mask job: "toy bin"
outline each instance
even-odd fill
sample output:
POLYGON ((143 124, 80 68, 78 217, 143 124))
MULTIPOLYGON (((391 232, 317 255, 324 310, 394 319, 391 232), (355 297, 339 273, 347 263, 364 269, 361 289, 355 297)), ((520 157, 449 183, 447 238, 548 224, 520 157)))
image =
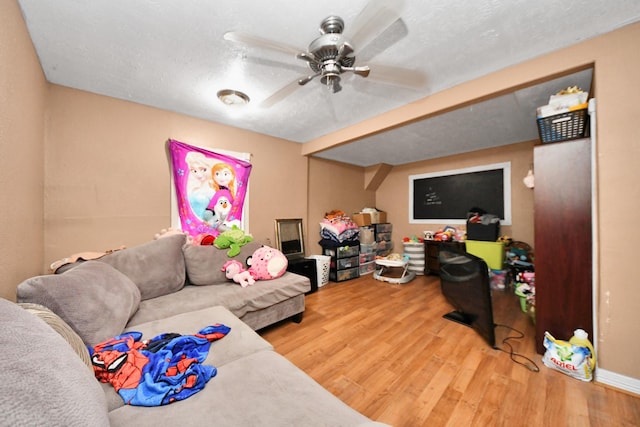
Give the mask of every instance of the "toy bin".
POLYGON ((492 242, 484 241, 466 240, 465 244, 467 252, 483 259, 491 270, 502 270, 504 262, 505 250, 503 242, 492 242))
POLYGON ((423 243, 411 242, 403 242, 404 249, 404 253, 409 256, 408 269, 409 271, 413 271, 416 275, 423 275, 425 266, 425 248, 423 243))

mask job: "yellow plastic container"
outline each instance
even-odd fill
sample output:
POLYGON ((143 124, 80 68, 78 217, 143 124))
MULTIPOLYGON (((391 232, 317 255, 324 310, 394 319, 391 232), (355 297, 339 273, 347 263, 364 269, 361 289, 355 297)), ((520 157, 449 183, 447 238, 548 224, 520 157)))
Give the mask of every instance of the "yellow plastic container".
POLYGON ((483 259, 491 270, 502 270, 504 264, 505 250, 503 242, 492 242, 484 241, 466 240, 465 244, 467 252, 483 259))
POLYGON ((570 338, 569 343, 573 344, 573 345, 585 347, 589 349, 591 353, 590 365, 592 372, 595 368, 596 364, 596 357, 594 349, 591 342, 589 341, 587 332, 581 329, 576 329, 573 336, 570 338))

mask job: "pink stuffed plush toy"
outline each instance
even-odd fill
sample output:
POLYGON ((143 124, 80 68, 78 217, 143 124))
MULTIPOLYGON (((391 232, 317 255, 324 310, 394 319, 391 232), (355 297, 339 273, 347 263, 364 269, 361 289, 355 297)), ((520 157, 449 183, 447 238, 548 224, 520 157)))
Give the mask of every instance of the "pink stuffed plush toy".
POLYGON ((221 269, 221 271, 225 272, 225 276, 229 279, 239 284, 243 287, 246 287, 255 283, 254 279, 249 271, 244 269, 243 264, 236 260, 230 260, 225 263, 221 269))
POLYGON ((248 270, 255 280, 266 280, 278 278, 285 273, 288 265, 288 261, 285 255, 278 250, 267 246, 262 246, 255 251, 249 259, 247 259, 247 263, 250 267, 248 270))

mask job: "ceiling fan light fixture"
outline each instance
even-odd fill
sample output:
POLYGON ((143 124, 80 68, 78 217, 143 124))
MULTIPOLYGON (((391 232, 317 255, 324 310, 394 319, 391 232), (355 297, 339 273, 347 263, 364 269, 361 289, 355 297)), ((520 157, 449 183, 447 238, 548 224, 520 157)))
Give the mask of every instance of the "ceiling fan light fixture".
POLYGON ((250 100, 249 96, 244 93, 240 91, 229 89, 224 89, 217 92, 217 96, 220 101, 224 104, 228 106, 239 106, 249 104, 250 100))
POLYGON ((338 73, 326 73, 322 75, 320 80, 322 84, 323 84, 333 93, 338 93, 341 89, 340 80, 342 79, 338 73))
POLYGON ((322 84, 326 85, 331 91, 333 93, 339 92, 341 89, 340 83, 341 79, 340 75, 342 70, 337 62, 333 60, 327 60, 322 64, 321 71, 321 76, 320 80, 322 84))

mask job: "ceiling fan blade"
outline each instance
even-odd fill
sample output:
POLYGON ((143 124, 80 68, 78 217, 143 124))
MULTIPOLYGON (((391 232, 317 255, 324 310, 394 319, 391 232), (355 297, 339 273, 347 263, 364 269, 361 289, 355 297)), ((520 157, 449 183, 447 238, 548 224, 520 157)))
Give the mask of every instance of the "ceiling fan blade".
POLYGON ((297 73, 303 73, 308 71, 308 67, 304 64, 296 62, 283 60, 276 60, 268 58, 249 56, 243 59, 248 63, 274 68, 282 70, 288 70, 297 73))
POLYGON ((263 49, 266 49, 287 54, 298 55, 302 50, 293 46, 249 34, 231 31, 224 34, 223 38, 229 41, 263 49))
POLYGON ((359 51, 363 50, 373 40, 401 17, 401 11, 403 7, 404 0, 370 0, 350 26, 345 27, 345 36, 353 45, 359 51))
POLYGON ((320 64, 320 63, 313 55, 306 52, 301 52, 296 55, 297 59, 301 59, 309 63, 320 64))
POLYGON ((347 67, 342 66, 340 70, 345 71, 351 72, 362 77, 368 77, 371 71, 369 66, 348 67, 347 67))
POLYGON ((298 84, 302 86, 303 85, 307 84, 309 82, 314 78, 320 75, 321 73, 319 72, 312 75, 306 76, 308 77, 301 78, 297 80, 298 84))
POLYGON ((395 86, 400 86, 408 88, 424 88, 427 83, 427 76, 421 71, 398 67, 379 64, 370 64, 371 70, 369 76, 369 80, 375 81, 377 83, 387 84, 395 86))
POLYGON ((263 100, 259 105, 260 108, 269 108, 278 103, 293 93, 300 86, 298 79, 297 79, 284 86, 268 97, 263 100))

